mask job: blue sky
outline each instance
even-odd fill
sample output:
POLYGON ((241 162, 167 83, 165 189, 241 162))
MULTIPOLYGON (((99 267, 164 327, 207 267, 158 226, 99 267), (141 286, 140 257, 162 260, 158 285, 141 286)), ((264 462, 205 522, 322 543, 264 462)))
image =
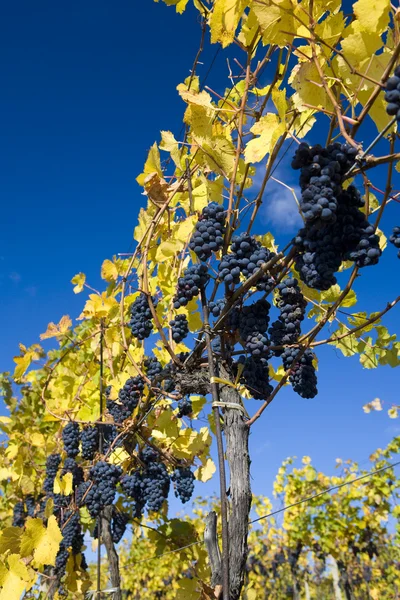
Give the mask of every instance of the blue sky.
MULTIPOLYGON (((172 8, 146 0, 135 10, 136 3, 123 0, 117 3, 88 0, 83 3, 73 0, 67 6, 45 0, 36 5, 26 0, 3 4, 0 41, 2 92, 0 100, 2 151, 0 174, 3 228, 0 243, 1 344, 0 370, 13 369, 12 357, 18 352, 18 342, 33 344, 51 321, 58 321, 62 314, 79 315, 84 297, 73 295, 70 278, 82 270, 94 286, 100 285, 100 266, 103 259, 128 250, 143 197, 135 179, 142 168, 146 153, 163 128, 179 134, 184 106, 176 91, 176 85, 188 75, 201 35, 194 10, 178 17, 172 8)), ((374 449, 387 443, 400 429, 398 421, 390 421, 385 412, 365 416, 361 406, 379 395, 387 408, 398 401, 398 373, 388 367, 372 371, 363 370, 356 358, 346 359, 331 347, 319 349, 319 396, 313 400, 303 400, 285 388, 254 427, 251 436, 253 491, 269 494, 273 477, 281 461, 289 455, 311 455, 317 468, 332 470, 336 456, 364 461, 374 449)), ((377 268, 365 269, 355 288, 362 298, 360 310, 379 310, 398 294, 399 263, 393 247, 388 249, 377 268)), ((261 213, 259 231, 272 225, 277 241, 285 241, 296 231, 279 202, 280 195, 273 188, 261 213)), ((225 59, 220 52, 207 83, 221 92, 229 85, 225 59)), ((382 224, 387 234, 400 220, 400 206, 391 206, 382 224)), ((205 50, 198 73, 203 77, 216 50, 216 46, 205 50)), ((392 332, 398 331, 398 310, 384 320, 392 332)), ((293 185, 294 174, 281 167, 278 176, 293 185)), ((203 487, 206 492, 218 489, 216 481, 203 487)), ((282 200, 288 208, 291 201, 285 193, 282 200)), ((368 130, 363 128, 360 139, 368 137, 368 130)))

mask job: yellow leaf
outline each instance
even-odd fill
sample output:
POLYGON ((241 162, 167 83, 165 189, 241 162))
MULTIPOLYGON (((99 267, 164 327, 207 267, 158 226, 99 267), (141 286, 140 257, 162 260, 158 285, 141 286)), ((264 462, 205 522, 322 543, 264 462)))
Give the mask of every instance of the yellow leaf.
POLYGON ((175 228, 174 227, 173 236, 174 240, 176 240, 180 242, 184 245, 188 240, 190 238, 193 231, 195 227, 195 223, 197 220, 196 216, 193 215, 188 217, 184 220, 179 222, 175 228))
POLYGON ((200 185, 194 188, 192 193, 193 197, 194 205, 194 210, 200 213, 204 207, 208 204, 209 200, 208 199, 208 191, 206 183, 201 183, 200 185))
POLYGON ((2 481, 12 478, 14 479, 13 475, 15 475, 15 479, 18 479, 18 475, 14 474, 14 472, 9 468, 2 467, 1 469, 0 467, 0 481, 2 481))
POLYGON ((65 334, 72 325, 72 321, 68 315, 64 315, 60 321, 57 325, 52 322, 49 323, 46 332, 40 335, 41 340, 50 338, 65 334))
POLYGON ((140 185, 144 185, 145 180, 147 175, 149 175, 155 172, 162 178, 162 172, 159 151, 156 143, 150 148, 145 164, 143 173, 138 176, 136 180, 140 185))
POLYGON ((45 439, 44 435, 38 432, 34 432, 30 437, 30 441, 33 446, 38 447, 44 447, 45 443, 45 439))
POLYGON ((33 562, 34 566, 39 567, 43 565, 49 565, 54 566, 60 543, 63 537, 59 527, 55 516, 51 515, 48 520, 47 527, 44 527, 43 522, 39 519, 28 518, 26 522, 25 531, 21 541, 21 556, 29 556, 33 554, 33 562))
POLYGON ((38 360, 43 354, 42 348, 37 344, 35 344, 27 350, 23 356, 18 357, 14 357, 14 361, 17 365, 15 369, 14 374, 15 379, 20 379, 24 374, 34 360, 38 360))
POLYGON ((175 242, 169 241, 165 241, 158 245, 155 259, 157 263, 162 263, 166 261, 170 261, 174 256, 176 252, 180 249, 175 242))
POLYGON ((159 144, 159 148, 169 152, 171 157, 178 169, 181 169, 181 153, 178 146, 179 142, 175 138, 173 134, 169 131, 161 131, 162 142, 159 144))
POLYGON ((380 399, 379 398, 375 398, 374 400, 369 403, 365 404, 363 407, 363 409, 365 413, 369 413, 373 410, 377 411, 381 411, 382 409, 382 404, 380 399))
POLYGON ((358 0, 353 6, 353 11, 359 22, 362 29, 368 31, 375 33, 380 34, 386 29, 390 18, 390 0, 358 0))
POLYGON ((69 472, 62 476, 62 477, 58 475, 55 477, 53 490, 55 494, 59 494, 67 496, 71 494, 73 489, 73 476, 71 472, 69 472))
MULTIPOLYGON (((175 6, 176 8, 176 12, 180 14, 183 13, 189 0, 163 0, 166 5, 171 6, 175 6)), ((155 0, 156 3, 160 0, 155 0)))
POLYGON ((111 282, 111 281, 115 281, 118 277, 118 270, 116 265, 111 260, 107 259, 105 261, 104 259, 101 269, 101 277, 105 280, 111 282))
POLYGON ((273 87, 272 94, 272 99, 275 106, 278 112, 280 118, 283 122, 285 120, 287 107, 286 94, 286 89, 280 90, 273 87))
POLYGON ((398 417, 398 407, 392 407, 392 408, 388 410, 388 414, 390 418, 394 419, 398 417))
POLYGON ((85 318, 98 317, 106 317, 112 308, 117 308, 118 304, 115 298, 107 295, 104 291, 100 296, 97 294, 91 294, 88 299, 86 303, 82 313, 78 318, 79 321, 85 318))
POLYGON ((192 403, 192 415, 193 417, 197 417, 199 413, 200 413, 207 401, 205 397, 203 396, 192 395, 191 394, 190 399, 192 403))
POLYGON ((7 558, 8 566, 8 570, 4 573, 0 583, 2 587, 0 594, 0 600, 20 600, 20 598, 25 589, 36 579, 36 574, 26 567, 18 554, 12 554, 7 558), (33 580, 32 577, 32 572, 33 574, 33 580))
POLYGON ((184 312, 187 314, 189 329, 192 332, 199 331, 202 327, 203 323, 202 322, 201 311, 199 311, 198 306, 197 298, 195 298, 190 301, 186 307, 186 311, 178 311, 180 312, 184 312))
POLYGON ((125 461, 130 459, 130 456, 127 451, 122 448, 116 448, 112 453, 107 461, 115 465, 120 465, 125 461))
POLYGON ((293 42, 293 35, 290 35, 290 31, 294 33, 299 30, 300 35, 303 29, 304 31, 303 35, 307 36, 307 29, 303 28, 294 18, 291 13, 293 13, 293 8, 291 0, 267 0, 260 2, 257 0, 252 0, 251 7, 254 12, 260 27, 263 37, 264 44, 276 44, 280 46, 284 46, 293 42))
POLYGON ((305 475, 306 481, 310 482, 314 481, 317 477, 317 472, 314 467, 308 466, 307 467, 305 473, 305 475))
POLYGON ((179 84, 177 87, 179 94, 183 100, 189 104, 193 104, 213 109, 211 101, 211 96, 205 90, 199 92, 192 88, 192 86, 189 90, 185 84, 179 84))
POLYGON ((211 42, 214 43, 220 42, 224 48, 225 47, 232 43, 234 39, 235 32, 246 4, 246 0, 215 0, 209 23, 211 34, 211 42))
POLYGON ((21 536, 23 532, 23 529, 19 527, 7 527, 1 531, 0 536, 0 554, 4 556, 6 553, 17 554, 20 552, 21 536))
POLYGON ((152 220, 152 216, 142 207, 139 212, 138 220, 138 224, 135 228, 134 233, 134 239, 139 242, 141 241, 147 230, 152 220))
POLYGON ((280 122, 278 115, 272 113, 268 113, 259 120, 251 129, 252 134, 260 136, 249 141, 246 146, 245 151, 245 157, 246 163, 256 162, 260 162, 266 155, 270 153, 281 135, 285 132, 285 123, 280 122))
POLYGON ((71 281, 75 286, 73 290, 75 294, 80 293, 83 289, 86 279, 86 275, 83 273, 79 273, 73 277, 71 281))
POLYGON ((359 21, 354 21, 351 25, 347 27, 344 33, 345 38, 341 42, 342 49, 348 61, 357 69, 359 65, 367 57, 372 57, 375 53, 382 45, 382 40, 379 34, 373 31, 366 31, 362 29, 359 21))
POLYGON ((216 467, 214 463, 211 458, 208 458, 205 463, 205 464, 196 469, 194 473, 196 479, 203 482, 210 480, 216 471, 216 467))

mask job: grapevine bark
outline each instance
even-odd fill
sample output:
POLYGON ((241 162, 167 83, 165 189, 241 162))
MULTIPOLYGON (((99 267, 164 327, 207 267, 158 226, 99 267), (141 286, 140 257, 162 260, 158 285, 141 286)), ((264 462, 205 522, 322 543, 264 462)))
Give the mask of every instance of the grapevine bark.
MULTIPOLYGON (((248 551, 247 541, 249 516, 252 497, 250 483, 250 459, 248 445, 249 429, 246 425, 243 410, 231 408, 226 408, 224 412, 224 430, 226 441, 226 456, 229 467, 230 476, 229 481, 230 503, 230 512, 228 524, 229 539, 230 595, 230 600, 238 600, 244 583, 245 569, 248 551)), ((220 384, 220 397, 222 402, 242 405, 241 398, 237 390, 228 385, 220 384)), ((221 379, 232 380, 228 368, 220 363, 219 368, 221 379)))
POLYGON ((121 583, 118 555, 112 538, 111 527, 111 521, 113 506, 108 506, 103 510, 102 523, 102 540, 106 549, 108 559, 110 575, 111 587, 115 589, 112 596, 114 600, 122 600, 121 583))

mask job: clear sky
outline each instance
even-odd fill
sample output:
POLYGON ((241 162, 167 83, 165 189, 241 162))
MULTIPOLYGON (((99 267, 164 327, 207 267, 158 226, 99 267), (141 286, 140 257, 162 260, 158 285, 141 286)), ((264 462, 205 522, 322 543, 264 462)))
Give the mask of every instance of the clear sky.
MULTIPOLYGON (((129 249, 139 208, 143 205, 141 190, 134 180, 144 164, 146 153, 162 129, 172 130, 178 138, 184 106, 176 91, 176 85, 188 75, 201 37, 195 11, 178 16, 172 8, 146 0, 142 2, 71 1, 66 5, 45 0, 39 3, 18 0, 2 4, 0 24, 0 51, 2 92, 0 98, 1 139, 0 188, 2 202, 0 250, 1 345, 0 370, 13 369, 12 357, 18 353, 18 343, 33 344, 51 321, 58 321, 64 313, 76 317, 81 311, 83 295, 74 296, 69 279, 82 270, 93 285, 100 285, 100 266, 104 258, 129 249)), ((392 435, 400 433, 399 421, 390 421, 385 413, 365 415, 361 406, 379 395, 386 407, 399 402, 398 373, 389 367, 371 371, 362 370, 357 358, 345 359, 338 350, 323 347, 319 352, 319 396, 313 400, 303 400, 288 388, 283 391, 255 425, 251 435, 253 490, 257 493, 270 493, 272 479, 281 461, 289 455, 311 455, 317 468, 332 470, 336 457, 352 458, 363 462, 376 447, 386 444, 392 435)), ((365 269, 356 289, 362 298, 360 310, 380 310, 399 293, 399 262, 393 247, 389 247, 377 268, 365 269)), ((272 187, 260 217, 259 232, 271 227, 278 241, 285 241, 296 232, 295 207, 286 195, 272 187)), ((221 52, 217 57, 209 77, 209 84, 221 93, 229 84, 225 59, 221 52)), ((400 206, 393 205, 382 223, 387 235, 394 224, 400 224, 400 206)), ((198 73, 203 78, 217 48, 205 50, 198 73)), ((384 320, 392 332, 399 331, 399 309, 384 320)), ((278 176, 293 185, 296 176, 282 163, 278 176)), ((197 487, 197 492, 218 490, 217 482, 197 487)))

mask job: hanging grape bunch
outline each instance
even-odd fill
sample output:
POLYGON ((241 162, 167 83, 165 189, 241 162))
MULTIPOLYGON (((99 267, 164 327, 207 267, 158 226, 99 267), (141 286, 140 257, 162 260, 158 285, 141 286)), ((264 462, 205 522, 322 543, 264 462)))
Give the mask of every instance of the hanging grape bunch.
POLYGON ((185 339, 189 332, 189 328, 187 318, 185 314, 179 314, 169 323, 171 330, 173 340, 178 343, 185 339))
POLYGON ((386 109, 387 113, 391 116, 396 116, 398 123, 400 120, 400 65, 394 71, 394 75, 388 79, 386 83, 385 92, 385 101, 388 103, 386 109))
MULTIPOLYGON (((152 315, 147 296, 142 292, 132 304, 130 310, 131 317, 128 324, 131 329, 132 336, 139 340, 143 340, 149 337, 153 329, 152 315)), ((154 307, 157 304, 156 299, 153 298, 152 300, 154 307)))
POLYGON ((395 248, 399 249, 398 256, 399 259, 400 257, 400 227, 396 226, 393 229, 392 233, 389 238, 389 240, 395 247, 395 248))
POLYGON ((201 261, 206 261, 212 254, 222 248, 225 231, 224 223, 225 221, 225 212, 223 206, 215 202, 211 202, 205 207, 204 207, 197 223, 195 231, 189 244, 189 248, 196 254, 201 261))
POLYGON ((186 306, 190 300, 191 300, 200 294, 200 288, 205 286, 209 280, 210 277, 206 265, 199 264, 197 265, 193 265, 187 269, 183 275, 178 281, 177 292, 174 301, 174 308, 178 309, 182 306, 186 306))
MULTIPOLYGON (((352 185, 345 191, 341 187, 345 173, 354 164, 356 153, 354 149, 339 143, 331 144, 325 149, 320 146, 310 147, 303 142, 296 151, 292 164, 293 169, 301 169, 300 183, 305 179, 310 181, 310 185, 307 189, 306 203, 302 203, 301 208, 305 210, 306 224, 298 233, 293 242, 296 249, 296 268, 302 281, 309 287, 320 290, 327 290, 336 283, 335 273, 339 270, 343 261, 347 260, 352 261, 359 267, 377 264, 382 252, 379 246, 379 238, 361 210, 364 204, 357 189, 352 185), (316 165, 335 165, 335 195, 329 215, 325 212, 328 222, 320 224, 316 218, 320 212, 315 206, 321 206, 321 190, 311 183, 310 173, 316 165)), ((326 195, 324 190, 323 203, 326 195)))

